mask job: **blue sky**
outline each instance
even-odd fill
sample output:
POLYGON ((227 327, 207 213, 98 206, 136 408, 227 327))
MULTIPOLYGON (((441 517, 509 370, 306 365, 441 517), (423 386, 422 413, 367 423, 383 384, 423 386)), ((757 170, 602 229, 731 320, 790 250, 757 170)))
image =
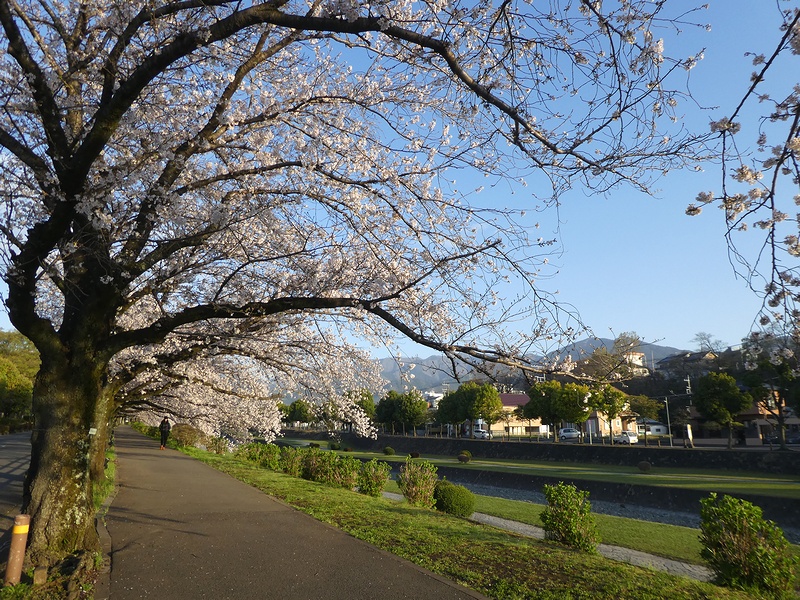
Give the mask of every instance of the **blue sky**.
MULTIPOLYGON (((695 349, 692 339, 701 330, 732 346, 748 334, 762 301, 735 275, 728 256, 723 212, 711 205, 699 216, 687 217, 683 211, 701 190, 719 191, 719 168, 709 163, 702 173, 674 172, 659 181, 657 197, 648 197, 630 190, 618 190, 606 198, 589 197, 577 190, 564 200, 562 208, 564 254, 557 283, 561 298, 576 305, 585 321, 599 336, 610 337, 624 331, 635 331, 644 340, 685 349, 695 349)), ((691 73, 690 86, 699 105, 710 109, 686 106, 688 122, 702 125, 731 113, 746 89, 754 67, 746 52, 770 54, 779 38, 777 2, 737 0, 711 0, 709 9, 697 18, 712 25, 710 33, 688 30, 680 36, 688 46, 675 48, 678 56, 705 46, 705 57, 691 73)), ((759 236, 752 229, 738 238, 753 251, 759 236)), ((751 129, 743 128, 741 142, 752 147, 756 138, 751 129)), ((793 71, 786 69, 787 78, 797 74, 797 56, 793 71)), ((796 3, 780 2, 785 9, 796 3)))
MULTIPOLYGON (((674 172, 656 182, 656 195, 650 196, 622 187, 605 196, 593 195, 576 188, 561 198, 559 235, 563 253, 550 260, 559 273, 541 283, 546 291, 557 292, 557 300, 576 307, 584 323, 598 336, 612 338, 623 332, 636 332, 644 341, 691 350, 697 349, 693 339, 701 331, 728 345, 738 345, 752 327, 762 302, 741 277, 737 277, 729 260, 724 214, 715 206, 708 206, 700 216, 688 217, 684 211, 701 190, 719 192, 721 178, 718 165, 706 164, 701 172, 674 172)), ((708 10, 693 14, 696 22, 711 24, 711 31, 687 27, 664 48, 667 55, 686 56, 705 48, 704 58, 690 74, 689 84, 697 104, 687 103, 682 107, 688 124, 707 132, 709 123, 731 113, 747 89, 754 67, 746 52, 770 54, 778 41, 780 20, 776 5, 786 9, 797 3, 742 0, 710 0, 708 10)), ((737 240, 752 253, 761 240, 752 229, 737 240)), ((756 136, 745 124, 739 137, 744 145, 753 146, 756 136)), ((402 348, 407 356, 431 354, 426 349, 404 344, 402 348)), ((798 57, 794 57, 794 69, 783 66, 789 85, 796 81, 798 57)), ((674 0, 678 10, 695 4, 686 0, 674 0)), ((542 226, 541 235, 547 239, 556 229, 542 226)), ((490 190, 481 195, 481 203, 492 202, 490 190)), ((377 355, 386 356, 386 350, 374 349, 377 355)), ((504 201, 498 192, 497 202, 504 201)))
MULTIPOLYGON (((687 217, 684 208, 703 190, 718 190, 719 175, 714 165, 707 165, 704 173, 673 173, 658 182, 658 197, 649 197, 629 189, 618 189, 606 197, 588 195, 579 188, 562 197, 560 237, 564 253, 552 259, 558 275, 544 282, 545 290, 558 293, 557 299, 576 307, 584 321, 600 337, 611 337, 625 331, 635 331, 646 341, 693 350, 692 338, 699 332, 707 332, 726 344, 736 344, 749 332, 761 301, 734 273, 728 258, 723 215, 718 209, 709 206, 699 217, 687 217)), ((713 25, 710 33, 687 29, 678 37, 683 46, 666 45, 666 54, 687 55, 705 47, 705 57, 691 74, 690 85, 698 104, 709 109, 686 105, 692 124, 703 124, 730 113, 747 86, 753 67, 745 52, 769 53, 776 44, 778 19, 776 4, 788 9, 795 2, 769 2, 765 0, 710 0, 710 9, 699 14, 696 19, 713 25)), ((11 328, 4 310, 0 314, 0 328, 11 328)), ((491 200, 491 190, 482 194, 481 201, 491 200)), ((687 0, 673 0, 678 5, 693 5, 687 0)), ((416 354, 414 347, 404 346, 405 353, 416 354)), ((375 349, 375 354, 385 356, 387 351, 375 349)), ((553 233, 542 229, 543 238, 553 233)), ((749 240, 755 243, 755 231, 749 240)))

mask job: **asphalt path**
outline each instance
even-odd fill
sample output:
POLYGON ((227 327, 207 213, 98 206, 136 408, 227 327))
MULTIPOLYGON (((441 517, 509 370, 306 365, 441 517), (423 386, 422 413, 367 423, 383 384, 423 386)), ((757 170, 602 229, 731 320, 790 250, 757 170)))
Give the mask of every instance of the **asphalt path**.
POLYGON ((31 447, 30 440, 31 432, 23 432, 14 434, 0 435, 0 565, 4 566, 7 559, 7 551, 10 540, 10 534, 15 518, 21 511, 24 476, 29 466, 31 447))
POLYGON ((485 597, 339 531, 229 476, 173 450, 160 451, 157 442, 123 426, 115 432, 119 489, 105 520, 111 543, 110 600, 128 600, 146 598, 178 600, 210 599, 221 600, 404 599, 441 600, 485 597))

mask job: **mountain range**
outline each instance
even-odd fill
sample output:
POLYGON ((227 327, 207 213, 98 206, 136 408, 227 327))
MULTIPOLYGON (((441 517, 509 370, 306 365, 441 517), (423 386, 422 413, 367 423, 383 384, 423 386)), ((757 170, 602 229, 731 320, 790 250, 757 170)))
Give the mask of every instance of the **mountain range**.
MULTIPOLYGON (((383 377, 387 380, 389 389, 400 391, 414 387, 422 391, 440 392, 455 389, 460 383, 453 375, 451 362, 442 355, 434 355, 426 358, 416 357, 403 359, 399 364, 396 359, 390 358, 380 359, 383 377)), ((548 358, 564 359, 569 354, 575 362, 587 357, 600 347, 604 347, 609 351, 613 350, 614 340, 603 338, 587 338, 548 354, 548 358)), ((645 355, 646 364, 650 369, 662 359, 683 351, 677 348, 643 342, 637 350, 645 355)), ((524 387, 524 379, 514 370, 508 369, 506 374, 500 373, 500 380, 513 388, 524 387)), ((470 378, 470 372, 460 364, 459 377, 462 383, 470 378)))

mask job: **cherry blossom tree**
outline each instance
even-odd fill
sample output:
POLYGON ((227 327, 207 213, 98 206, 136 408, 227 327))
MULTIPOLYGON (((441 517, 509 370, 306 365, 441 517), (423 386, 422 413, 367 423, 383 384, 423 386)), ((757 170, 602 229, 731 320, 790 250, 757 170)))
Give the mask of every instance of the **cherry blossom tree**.
POLYGON ((560 3, 379 0, 274 0, 243 2, 227 0, 0 0, 0 171, 2 253, 9 319, 38 349, 42 363, 32 396, 36 423, 23 505, 32 516, 29 556, 42 565, 95 545, 90 488, 100 473, 112 416, 122 410, 159 410, 202 422, 209 432, 253 425, 274 436, 280 418, 271 394, 288 389, 316 389, 348 422, 369 424, 343 392, 371 385, 373 375, 351 340, 382 341, 404 336, 459 361, 522 364, 531 342, 576 334, 564 312, 537 283, 550 244, 521 213, 480 203, 456 182, 462 172, 485 176, 488 185, 529 178, 537 189, 530 208, 553 206, 560 193, 575 183, 603 192, 622 182, 647 190, 650 177, 693 160, 695 140, 677 125, 676 105, 686 96, 669 76, 693 67, 698 57, 668 58, 662 40, 694 18, 689 14, 664 14, 665 2, 627 0, 608 8, 593 0, 560 3), (513 337, 502 326, 515 319, 529 319, 530 331, 513 337))
POLYGON ((688 215, 698 215, 706 205, 717 205, 722 210, 727 224, 727 237, 733 267, 764 300, 761 312, 754 320, 755 328, 761 327, 770 335, 778 329, 800 341, 800 277, 797 260, 800 255, 800 222, 795 211, 800 201, 800 81, 795 77, 779 75, 779 69, 796 74, 800 52, 800 9, 794 7, 781 10, 784 3, 778 2, 780 24, 776 44, 770 53, 747 53, 752 59, 754 70, 741 98, 728 115, 711 123, 711 130, 718 136, 721 180, 718 190, 701 192, 687 210, 688 215))

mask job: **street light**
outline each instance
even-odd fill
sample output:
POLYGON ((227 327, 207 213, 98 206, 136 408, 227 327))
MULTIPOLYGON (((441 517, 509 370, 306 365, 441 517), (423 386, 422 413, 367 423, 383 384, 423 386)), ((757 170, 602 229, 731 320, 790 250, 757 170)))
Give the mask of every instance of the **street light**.
POLYGON ((670 446, 673 447, 673 437, 672 437, 670 420, 669 411, 668 398, 666 397, 665 396, 664 403, 665 401, 667 419, 668 423, 668 431, 670 442, 670 446))

